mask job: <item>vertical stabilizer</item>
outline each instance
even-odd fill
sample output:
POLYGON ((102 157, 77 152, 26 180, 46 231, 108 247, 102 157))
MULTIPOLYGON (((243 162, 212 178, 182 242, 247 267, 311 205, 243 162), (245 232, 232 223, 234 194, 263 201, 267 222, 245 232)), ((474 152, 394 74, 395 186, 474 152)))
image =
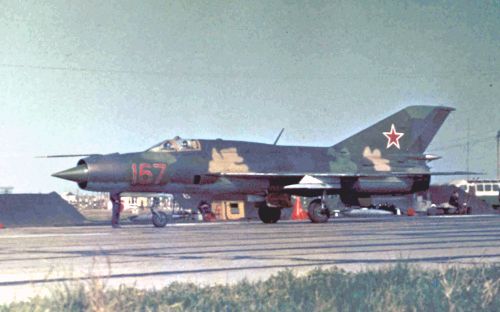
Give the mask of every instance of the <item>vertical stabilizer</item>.
POLYGON ((361 152, 367 146, 374 150, 377 149, 384 154, 422 154, 426 149, 449 114, 454 109, 449 107, 439 106, 410 106, 378 122, 372 126, 356 134, 333 146, 334 148, 339 150, 345 148, 352 152, 361 152))

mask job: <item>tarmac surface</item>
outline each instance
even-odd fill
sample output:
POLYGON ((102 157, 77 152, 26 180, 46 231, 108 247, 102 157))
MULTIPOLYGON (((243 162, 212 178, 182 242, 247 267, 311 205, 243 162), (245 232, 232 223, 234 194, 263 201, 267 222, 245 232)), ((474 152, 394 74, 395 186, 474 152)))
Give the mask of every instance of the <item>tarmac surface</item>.
POLYGON ((470 265, 490 263, 500 263, 500 219, 498 215, 474 216, 397 217, 371 218, 339 218, 324 224, 312 224, 308 222, 281 222, 277 224, 263 224, 258 222, 178 224, 169 225, 165 228, 155 228, 149 225, 131 225, 118 229, 112 229, 108 226, 94 226, 0 229, 0 304, 27 299, 32 296, 49 294, 52 289, 80 282, 88 283, 94 278, 99 278, 109 287, 116 287, 122 284, 144 288, 160 288, 174 281, 189 282, 200 284, 233 283, 246 279, 252 281, 264 279, 281 270, 288 268, 300 274, 317 267, 327 268, 335 266, 351 271, 356 271, 386 266, 400 262, 406 262, 427 267, 444 268, 450 265, 470 265))

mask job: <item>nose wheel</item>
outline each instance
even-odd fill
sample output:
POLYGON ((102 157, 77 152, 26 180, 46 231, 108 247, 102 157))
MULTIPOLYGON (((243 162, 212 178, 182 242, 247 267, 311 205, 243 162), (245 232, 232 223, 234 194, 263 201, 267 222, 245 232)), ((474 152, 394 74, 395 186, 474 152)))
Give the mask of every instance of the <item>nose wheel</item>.
POLYGON ((330 216, 330 212, 328 208, 321 199, 316 199, 312 201, 311 201, 308 208, 308 211, 310 219, 313 223, 323 223, 327 222, 330 216))
POLYGON ((164 227, 167 225, 168 221, 168 216, 165 212, 157 210, 159 204, 159 200, 157 197, 153 198, 153 203, 151 207, 150 207, 152 215, 152 222, 155 227, 164 227))
POLYGON ((165 227, 168 222, 168 218, 167 214, 161 211, 157 211, 159 212, 153 213, 152 220, 152 222, 155 227, 165 227))

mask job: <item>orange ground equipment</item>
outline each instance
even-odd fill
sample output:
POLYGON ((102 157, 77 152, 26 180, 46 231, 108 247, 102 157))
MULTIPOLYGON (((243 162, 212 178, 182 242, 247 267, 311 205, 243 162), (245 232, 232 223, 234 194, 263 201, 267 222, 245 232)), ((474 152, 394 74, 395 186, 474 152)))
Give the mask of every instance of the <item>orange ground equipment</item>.
POLYGON ((296 197, 291 217, 292 220, 305 220, 309 218, 308 215, 309 214, 305 211, 304 210, 302 205, 302 201, 301 197, 296 197))

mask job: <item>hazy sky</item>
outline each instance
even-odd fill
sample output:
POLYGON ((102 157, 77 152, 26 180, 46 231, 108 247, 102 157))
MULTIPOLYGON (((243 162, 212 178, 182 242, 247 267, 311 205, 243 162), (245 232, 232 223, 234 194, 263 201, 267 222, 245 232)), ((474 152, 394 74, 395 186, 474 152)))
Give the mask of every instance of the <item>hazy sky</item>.
POLYGON ((471 152, 469 169, 486 172, 492 179, 496 172, 495 135, 500 126, 500 1, 182 1, 26 1, 0 0, 0 186, 11 185, 19 192, 75 191, 76 184, 50 177, 51 173, 73 166, 78 159, 34 159, 35 155, 78 153, 104 153, 143 150, 164 139, 173 137, 216 138, 272 142, 281 128, 286 128, 280 143, 290 145, 331 145, 405 106, 413 104, 448 105, 456 108, 428 150, 445 157, 432 165, 435 170, 465 170, 466 164, 467 119, 470 124, 471 152))

